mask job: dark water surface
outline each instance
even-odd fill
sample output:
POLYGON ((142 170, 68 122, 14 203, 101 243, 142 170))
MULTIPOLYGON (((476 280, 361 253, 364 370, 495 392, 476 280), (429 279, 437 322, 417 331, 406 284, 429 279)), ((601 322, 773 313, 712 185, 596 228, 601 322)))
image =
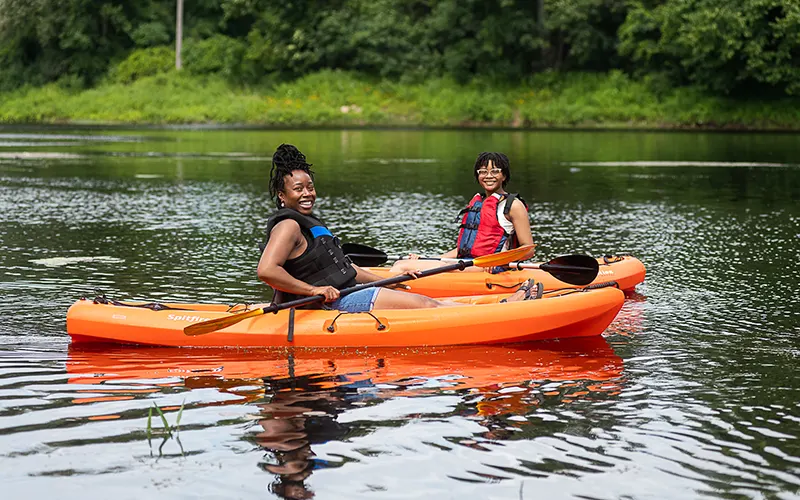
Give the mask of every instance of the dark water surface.
POLYGON ((800 135, 609 132, 407 131, 235 131, 4 129, 0 131, 0 463, 5 498, 138 498, 153 494, 160 498, 800 498, 800 166, 800 135), (269 292, 256 278, 257 244, 271 205, 267 195, 268 158, 280 142, 292 142, 306 152, 317 173, 318 211, 343 240, 368 244, 392 253, 445 251, 455 244, 454 215, 478 188, 470 172, 477 152, 505 151, 513 162, 510 188, 531 203, 531 219, 540 260, 566 253, 632 252, 646 264, 649 275, 603 338, 574 342, 472 348, 293 352, 116 348, 92 351, 71 349, 65 330, 65 311, 78 297, 104 293, 119 299, 235 302, 268 300, 269 292), (148 412, 156 404, 172 427, 180 414, 180 432, 166 436, 160 415, 153 413, 148 441, 148 412))

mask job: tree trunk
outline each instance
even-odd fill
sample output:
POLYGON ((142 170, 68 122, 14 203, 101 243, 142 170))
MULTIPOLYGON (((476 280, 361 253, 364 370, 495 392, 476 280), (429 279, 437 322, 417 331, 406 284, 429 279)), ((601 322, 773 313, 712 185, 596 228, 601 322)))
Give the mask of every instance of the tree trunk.
POLYGON ((544 0, 537 0, 537 7, 536 11, 537 19, 537 24, 543 35, 545 29, 544 22, 545 24, 545 19, 544 0))
POLYGON ((176 15, 176 55, 175 64, 176 70, 181 70, 182 66, 181 54, 182 50, 182 42, 183 20, 183 0, 177 0, 176 15))

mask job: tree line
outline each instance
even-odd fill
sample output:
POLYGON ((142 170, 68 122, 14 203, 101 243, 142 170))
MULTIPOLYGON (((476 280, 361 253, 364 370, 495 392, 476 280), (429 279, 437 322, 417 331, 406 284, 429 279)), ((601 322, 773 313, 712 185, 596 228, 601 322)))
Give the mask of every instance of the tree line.
MULTIPOLYGON (((621 71, 664 87, 690 85, 716 93, 744 96, 797 95, 800 91, 800 0, 282 0, 185 0, 183 22, 183 70, 195 74, 220 74, 240 84, 261 84, 289 80, 325 69, 341 69, 372 77, 412 82, 446 76, 460 83, 478 80, 500 85, 524 83, 531 76, 544 71, 621 71)), ((108 80, 126 81, 174 65, 176 0, 0 0, 0 90, 55 82, 80 89, 108 80)))

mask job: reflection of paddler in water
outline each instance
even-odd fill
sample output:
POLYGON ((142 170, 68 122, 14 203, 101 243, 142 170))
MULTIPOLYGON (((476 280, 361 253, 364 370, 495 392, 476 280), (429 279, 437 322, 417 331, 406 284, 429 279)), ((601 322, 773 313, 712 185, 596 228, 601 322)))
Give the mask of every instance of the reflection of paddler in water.
MULTIPOLYGON (((312 498, 315 494, 303 483, 321 463, 315 456, 310 445, 341 439, 350 432, 349 427, 337 422, 336 415, 349 407, 346 391, 351 390, 346 384, 333 389, 321 389, 318 379, 332 377, 307 376, 295 377, 293 371, 293 357, 289 356, 289 379, 264 378, 266 394, 270 402, 256 405, 262 409, 262 417, 257 423, 264 429, 255 436, 256 443, 273 453, 275 462, 261 465, 263 469, 277 476, 277 480, 270 485, 270 490, 281 498, 300 499, 312 498)), ((344 381, 343 377, 332 375, 336 382, 344 381)))
POLYGON ((600 401, 616 397, 621 393, 624 382, 619 369, 616 377, 605 380, 587 379, 563 380, 559 381, 547 380, 525 382, 512 387, 499 385, 480 388, 481 399, 475 403, 472 415, 480 419, 481 423, 487 430, 480 435, 485 439, 494 440, 514 439, 517 432, 531 423, 527 420, 517 419, 508 420, 508 417, 525 417, 540 408, 546 410, 564 407, 580 401, 600 401))
POLYGON ((384 358, 370 358, 372 368, 363 367, 358 373, 347 373, 346 363, 330 362, 331 371, 293 376, 294 359, 290 356, 289 379, 264 378, 268 403, 257 405, 263 410, 258 423, 264 429, 255 436, 255 441, 273 454, 275 462, 263 465, 263 469, 278 476, 270 490, 284 498, 310 498, 314 496, 304 483, 315 469, 326 466, 313 454, 312 445, 351 438, 359 434, 359 424, 342 424, 336 417, 367 398, 385 400, 398 396, 418 396, 438 394, 451 390, 464 395, 471 401, 455 410, 459 416, 476 416, 486 430, 481 437, 493 440, 514 439, 514 432, 508 428, 529 425, 526 421, 507 421, 509 416, 526 416, 535 407, 567 404, 577 400, 613 397, 620 392, 623 363, 601 336, 559 342, 509 346, 477 346, 407 354, 408 364, 397 351, 384 358))
POLYGON ((480 419, 481 423, 487 430, 481 435, 489 440, 520 439, 518 431, 531 423, 526 419, 508 419, 508 417, 525 417, 540 408, 545 409, 563 407, 577 401, 598 401, 619 396, 625 381, 623 377, 623 362, 602 336, 553 343, 551 348, 562 349, 559 361, 553 363, 545 370, 527 380, 500 382, 481 387, 475 392, 479 397, 470 414, 480 419))

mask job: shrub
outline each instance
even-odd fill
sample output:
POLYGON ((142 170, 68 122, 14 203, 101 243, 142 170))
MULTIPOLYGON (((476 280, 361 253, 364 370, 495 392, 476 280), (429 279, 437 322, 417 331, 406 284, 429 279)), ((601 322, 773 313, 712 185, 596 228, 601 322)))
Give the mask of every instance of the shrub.
POLYGON ((216 35, 202 40, 191 40, 187 41, 183 55, 184 68, 194 74, 220 74, 228 78, 238 78, 242 71, 242 62, 246 48, 243 41, 235 39, 222 35, 216 35))
POLYGON ((112 81, 119 83, 131 83, 143 77, 169 72, 174 67, 175 61, 175 51, 168 47, 161 46, 135 50, 124 60, 111 69, 110 74, 112 81))

